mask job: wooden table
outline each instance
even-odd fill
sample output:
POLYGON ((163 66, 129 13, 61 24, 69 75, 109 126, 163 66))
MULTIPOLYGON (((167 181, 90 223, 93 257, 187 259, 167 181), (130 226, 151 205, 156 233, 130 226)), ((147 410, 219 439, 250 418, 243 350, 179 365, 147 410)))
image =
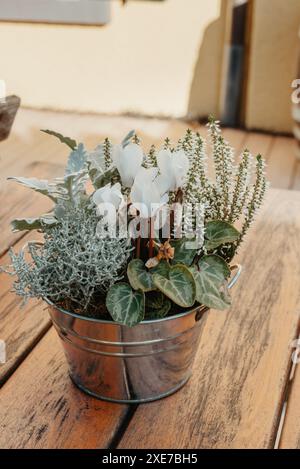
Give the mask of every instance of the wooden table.
MULTIPOLYGON (((267 200, 238 257, 245 269, 233 292, 233 305, 228 312, 210 311, 202 321, 202 337, 195 364, 193 377, 183 389, 171 397, 153 403, 133 407, 103 402, 87 396, 74 387, 69 379, 62 349, 42 302, 30 302, 22 311, 18 308, 20 301, 10 291, 11 279, 1 274, 0 309, 0 338, 7 343, 7 362, 0 367, 0 448, 244 448, 300 448, 300 373, 293 365, 291 356, 294 351, 292 343, 299 335, 300 301, 300 191, 270 190, 267 200)), ((29 236, 12 235, 8 230, 7 220, 30 211, 32 215, 46 209, 45 200, 38 195, 25 196, 25 189, 15 187, 13 191, 2 190, 0 211, 2 226, 0 245, 1 263, 8 262, 7 249, 13 245, 18 250, 29 236)), ((53 175, 59 171, 55 164, 47 163, 47 171, 53 175)), ((31 163, 30 173, 36 171, 41 176, 40 168, 31 163)))

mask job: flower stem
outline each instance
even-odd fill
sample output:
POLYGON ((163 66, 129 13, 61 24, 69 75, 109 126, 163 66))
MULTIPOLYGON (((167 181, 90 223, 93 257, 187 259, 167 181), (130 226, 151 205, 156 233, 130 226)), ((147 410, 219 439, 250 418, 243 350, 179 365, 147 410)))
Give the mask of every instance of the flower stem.
POLYGON ((149 222, 150 226, 150 231, 149 248, 149 258, 152 258, 153 256, 153 249, 154 245, 153 241, 154 235, 154 222, 153 218, 150 218, 149 222))
POLYGON ((140 259, 138 258, 140 258, 141 250, 141 237, 139 234, 139 236, 136 240, 136 258, 140 259))

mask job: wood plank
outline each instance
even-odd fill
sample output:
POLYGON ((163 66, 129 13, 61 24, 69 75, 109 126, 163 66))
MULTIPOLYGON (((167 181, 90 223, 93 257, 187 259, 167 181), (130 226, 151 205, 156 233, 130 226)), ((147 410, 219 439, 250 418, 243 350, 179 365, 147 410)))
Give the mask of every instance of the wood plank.
POLYGON ((300 190, 300 161, 295 160, 297 161, 295 161, 294 176, 293 174, 292 189, 295 190, 300 190))
POLYGON ((271 135, 264 134, 256 132, 248 132, 244 144, 244 148, 246 148, 255 156, 261 154, 264 158, 268 159, 271 149, 275 141, 275 137, 271 135))
POLYGON ((4 386, 0 389, 0 447, 4 449, 9 448, 40 448, 44 449, 55 448, 79 449, 94 448, 105 448, 109 446, 116 432, 126 417, 128 410, 128 406, 103 402, 86 395, 76 388, 70 380, 62 348, 55 330, 52 328, 43 338, 4 386))
POLYGON ((31 163, 39 161, 48 161, 53 162, 53 155, 56 156, 56 149, 55 142, 51 146, 47 141, 48 137, 40 132, 30 132, 27 139, 14 134, 6 141, 0 143, 0 175, 1 187, 8 176, 18 176, 23 175, 24 168, 28 167, 31 163))
POLYGON ((300 271, 300 246, 299 242, 300 222, 300 193, 287 191, 270 190, 266 204, 238 256, 245 269, 233 292, 233 304, 228 312, 210 311, 204 319, 203 331, 191 381, 179 392, 164 400, 139 406, 130 423, 120 444, 120 448, 270 448, 274 445, 285 386, 288 376, 290 361, 290 345, 296 335, 300 297, 299 283, 300 271))
MULTIPOLYGON (((53 138, 46 136, 39 132, 40 128, 52 128, 86 143, 88 148, 94 148, 104 137, 109 136, 115 142, 119 142, 130 129, 135 128, 141 137, 146 149, 153 143, 159 146, 167 135, 174 142, 181 138, 188 126, 200 131, 203 136, 207 136, 206 127, 197 123, 171 119, 165 119, 128 116, 107 116, 20 109, 15 122, 10 138, 0 144, 0 174, 4 176, 23 172, 22 168, 33 161, 50 161, 56 163, 64 163, 67 156, 68 150, 53 138)), ((248 147, 254 153, 261 153, 269 159, 269 166, 268 170, 273 187, 291 187, 294 169, 294 156, 293 139, 285 137, 275 137, 255 132, 246 132, 238 129, 224 128, 224 135, 239 154, 243 148, 248 147), (271 138, 272 144, 268 146, 271 138)))
MULTIPOLYGON (((0 339, 4 340, 6 344, 6 363, 0 365, 0 387, 5 382, 17 367, 28 354, 38 341, 46 332, 51 327, 51 322, 44 305, 42 301, 31 300, 26 305, 21 308, 22 299, 18 297, 11 291, 14 279, 10 276, 4 273, 0 273, 0 283, 1 287, 0 300, 0 339)), ((42 236, 36 233, 32 233, 19 241, 13 249, 18 252, 28 240, 38 239, 42 236)), ((8 253, 1 258, 1 265, 6 266, 11 262, 8 253)))
MULTIPOLYGON (((116 115, 108 116, 110 115, 85 114, 65 112, 45 111, 33 110, 21 108, 19 112, 11 135, 9 141, 5 141, 1 144, 5 148, 9 147, 9 142, 13 142, 18 137, 19 142, 34 142, 41 135, 49 146, 56 142, 55 138, 44 136, 38 130, 42 128, 47 128, 58 131, 65 135, 75 138, 79 142, 85 143, 88 148, 92 149, 102 141, 105 137, 109 137, 114 143, 119 143, 130 130, 135 129, 138 134, 147 148, 152 144, 162 144, 164 140, 167 136, 174 142, 183 136, 187 128, 191 126, 191 123, 178 119, 153 118, 127 115, 120 116, 116 115)), ((64 145, 57 143, 57 148, 64 145)))
MULTIPOLYGON (((98 144, 106 137, 111 138, 115 143, 119 143, 132 128, 136 130, 146 148, 152 144, 161 145, 166 137, 170 138, 171 142, 175 143, 178 139, 182 138, 187 128, 191 128, 200 132, 202 136, 207 136, 207 127, 196 122, 188 122, 178 119, 151 118, 135 116, 115 116, 44 111, 24 109, 20 109, 10 140, 11 144, 17 145, 16 138, 22 147, 23 144, 31 145, 33 150, 37 141, 41 139, 45 139, 46 144, 51 146, 55 144, 55 139, 45 136, 39 132, 39 128, 51 128, 85 143, 89 148, 93 148, 98 144)), ((235 147, 240 149, 247 135, 246 131, 230 128, 223 128, 225 138, 235 147)), ((4 148, 10 148, 9 142, 3 142, 4 148)), ((61 144, 57 144, 56 150, 58 150, 61 144)))
POLYGON ((271 181, 272 187, 287 189, 292 187, 293 176, 295 167, 295 142, 293 138, 285 137, 276 137, 270 153, 268 159, 267 174, 270 181, 271 181))
POLYGON ((245 143, 247 136, 247 132, 246 132, 242 130, 231 128, 224 128, 223 130, 222 128, 224 138, 226 139, 235 150, 237 156, 245 147, 245 143))

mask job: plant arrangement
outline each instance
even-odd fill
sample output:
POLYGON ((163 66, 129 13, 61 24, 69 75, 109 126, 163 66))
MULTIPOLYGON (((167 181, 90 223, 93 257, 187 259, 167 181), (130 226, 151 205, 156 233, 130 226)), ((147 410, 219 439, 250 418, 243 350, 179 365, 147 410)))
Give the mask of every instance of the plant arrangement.
POLYGON ((222 135, 219 123, 211 118, 208 124, 210 158, 207 154, 207 143, 201 135, 190 130, 174 145, 166 138, 161 148, 152 147, 145 153, 137 135, 132 130, 119 145, 113 144, 107 139, 92 151, 88 151, 84 145, 53 131, 44 131, 62 140, 71 150, 63 177, 51 181, 17 177, 11 179, 50 198, 53 202, 53 211, 34 218, 12 220, 13 231, 37 230, 43 233, 43 242, 30 241, 19 253, 10 252, 11 266, 5 270, 15 277, 14 291, 25 299, 32 297, 41 298, 72 313, 95 318, 112 320, 131 327, 146 319, 160 319, 204 305, 209 308, 226 309, 231 304, 227 286, 230 275, 230 264, 263 201, 267 186, 264 161, 260 154, 254 159, 247 149, 237 159, 232 148, 222 135))

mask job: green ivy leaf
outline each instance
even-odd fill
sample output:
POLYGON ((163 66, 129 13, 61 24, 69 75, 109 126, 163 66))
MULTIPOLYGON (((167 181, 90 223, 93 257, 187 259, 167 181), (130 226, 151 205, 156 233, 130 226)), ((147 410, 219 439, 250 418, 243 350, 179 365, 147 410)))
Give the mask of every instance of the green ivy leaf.
POLYGON ((239 238, 240 234, 238 230, 233 226, 227 222, 223 221, 215 220, 217 221, 212 221, 208 222, 205 226, 205 241, 204 245, 207 251, 211 251, 226 243, 233 243, 239 238))
POLYGON ((135 290, 140 290, 146 292, 152 291, 156 288, 153 283, 151 274, 146 268, 143 261, 140 259, 134 259, 129 262, 127 269, 127 275, 132 288, 135 290))
POLYGON ((62 143, 64 143, 68 146, 73 150, 75 150, 77 146, 77 142, 75 140, 68 137, 66 137, 59 133, 51 130, 45 129, 41 129, 41 131, 47 134, 54 136, 59 139, 62 143))
POLYGON ((175 303, 180 306, 185 307, 189 307, 194 305, 196 294, 196 289, 195 282, 193 276, 187 267, 183 265, 177 265, 170 268, 168 278, 165 277, 157 273, 153 273, 153 281, 155 286, 165 295, 175 303))
POLYGON ((226 281, 230 275, 230 269, 227 263, 220 257, 216 255, 208 255, 202 257, 199 262, 199 271, 196 266, 192 266, 190 269, 194 277, 196 286, 196 301, 208 307, 222 310, 228 308, 230 305, 230 299, 224 287, 226 285, 226 281))
POLYGON ((107 293, 106 302, 106 306, 114 321, 118 322, 127 326, 131 327, 139 323, 144 319, 145 309, 145 298, 143 293, 138 291, 133 291, 129 285, 125 283, 119 283, 112 286, 107 293))
POLYGON ((192 240, 185 238, 180 238, 182 239, 173 240, 170 242, 171 246, 175 248, 174 258, 172 260, 172 264, 175 265, 179 263, 182 264, 189 266, 191 265, 197 253, 197 250, 193 249, 188 249, 188 244, 186 244, 194 240, 192 240))

